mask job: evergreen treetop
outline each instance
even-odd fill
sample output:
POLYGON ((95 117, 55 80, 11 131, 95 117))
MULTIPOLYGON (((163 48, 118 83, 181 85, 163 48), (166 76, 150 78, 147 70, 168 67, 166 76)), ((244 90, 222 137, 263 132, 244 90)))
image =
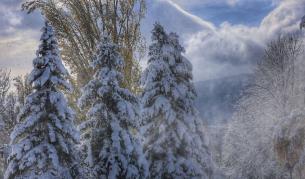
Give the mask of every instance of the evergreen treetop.
POLYGON ((124 66, 123 60, 118 52, 117 45, 111 42, 108 36, 103 36, 91 64, 95 71, 93 78, 83 89, 83 94, 79 101, 79 105, 83 110, 87 110, 86 119, 80 126, 82 133, 82 150, 85 156, 85 165, 89 165, 89 167, 92 172, 92 176, 88 176, 94 178, 98 177, 111 178, 141 178, 147 176, 147 171, 144 157, 142 153, 142 148, 136 136, 133 132, 138 130, 139 122, 139 100, 128 90, 120 86, 123 79, 121 72, 124 66))
POLYGON ((56 40, 52 26, 47 21, 42 29, 43 33, 40 40, 41 44, 36 54, 37 56, 33 61, 34 68, 27 81, 32 85, 34 89, 31 94, 27 96, 24 106, 18 116, 18 123, 11 134, 11 150, 8 167, 5 174, 5 179, 18 178, 46 178, 50 179, 61 178, 74 178, 77 174, 77 160, 74 154, 75 150, 75 145, 79 140, 78 133, 73 124, 74 114, 72 110, 67 106, 67 102, 63 93, 58 89, 63 88, 70 88, 69 84, 65 79, 68 73, 61 61, 56 40))
POLYGON ((182 55, 184 48, 179 44, 178 37, 175 33, 167 34, 160 24, 155 24, 152 34, 152 43, 149 49, 149 55, 148 66, 143 75, 142 80, 143 88, 142 99, 143 109, 142 116, 144 124, 143 130, 144 136, 144 150, 150 163, 150 173, 153 178, 190 178, 194 177, 201 178, 206 178, 210 177, 213 171, 213 166, 210 154, 204 142, 203 135, 199 129, 202 125, 194 105, 194 100, 196 96, 196 92, 192 80, 192 64, 182 55))

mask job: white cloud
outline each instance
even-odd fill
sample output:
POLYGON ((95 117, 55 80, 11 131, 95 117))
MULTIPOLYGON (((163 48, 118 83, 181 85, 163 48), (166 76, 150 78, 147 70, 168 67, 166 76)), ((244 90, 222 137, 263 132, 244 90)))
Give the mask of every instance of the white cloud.
MULTIPOLYGON (((243 25, 232 25, 226 22, 225 22, 219 27, 212 29, 204 29, 190 35, 186 38, 182 38, 186 48, 186 56, 193 62, 195 80, 203 80, 239 74, 252 72, 253 65, 261 56, 267 42, 281 34, 295 32, 299 30, 299 21, 304 13, 305 15, 305 2, 302 0, 286 0, 279 2, 273 1, 278 4, 275 9, 266 16, 258 27, 251 27, 243 25)), ((181 6, 180 9, 184 10, 181 6)))
POLYGON ((17 31, 13 34, 4 36, 0 38, 0 67, 3 68, 10 69, 12 72, 13 76, 22 75, 30 72, 30 70, 32 67, 32 62, 31 62, 35 55, 35 50, 38 46, 39 32, 31 30, 26 30, 24 31, 17 31))
MULTIPOLYGON (((299 28, 299 21, 300 23, 301 18, 305 13, 305 1, 301 0, 283 0, 282 2, 278 4, 277 8, 276 8, 264 18, 259 28, 259 29, 262 34, 263 35, 272 36, 284 33, 289 33, 295 31, 299 28)), ((264 37, 267 38, 269 37, 264 37)))
POLYGON ((194 72, 195 80, 204 80, 228 76, 235 75, 243 73, 249 73, 251 70, 255 59, 260 57, 258 56, 262 53, 263 45, 260 39, 252 37, 258 37, 257 31, 255 28, 251 28, 241 25, 237 26, 233 26, 227 23, 223 23, 216 31, 212 33, 208 33, 203 31, 193 35, 193 36, 186 41, 186 56, 192 61, 194 68, 194 72))
POLYGON ((41 17, 39 13, 35 13, 28 15, 24 12, 21 11, 21 0, 2 0, 0 3, 0 68, 11 69, 13 76, 29 73, 32 66, 32 60, 35 55, 35 50, 37 49, 40 32, 41 17))

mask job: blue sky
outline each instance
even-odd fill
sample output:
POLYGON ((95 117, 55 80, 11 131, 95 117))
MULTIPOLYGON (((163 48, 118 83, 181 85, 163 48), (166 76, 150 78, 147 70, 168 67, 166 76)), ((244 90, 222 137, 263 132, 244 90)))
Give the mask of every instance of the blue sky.
MULTIPOLYGON (((244 73, 251 73, 254 64, 265 47, 266 43, 280 34, 289 33, 298 31, 298 24, 300 19, 305 12, 305 4, 304 0, 147 0, 147 5, 148 9, 146 18, 143 22, 142 28, 143 34, 149 43, 150 35, 150 31, 154 22, 157 21, 164 25, 166 30, 177 32, 181 38, 181 42, 186 48, 186 56, 193 63, 195 80, 199 81, 244 73)), ((21 0, 0 0, 0 67, 11 69, 14 75, 26 74, 32 70, 31 63, 36 51, 40 34, 40 29, 42 25, 42 19, 38 12, 28 15, 20 10, 21 0)), ((145 58, 141 62, 145 68, 145 58)))
POLYGON ((241 2, 234 5, 230 5, 225 3, 205 4, 198 5, 184 8, 188 11, 202 18, 212 22, 217 25, 219 25, 225 21, 226 21, 232 24, 242 24, 252 26, 257 26, 266 15, 276 7, 271 1, 259 0, 253 1, 241 2))

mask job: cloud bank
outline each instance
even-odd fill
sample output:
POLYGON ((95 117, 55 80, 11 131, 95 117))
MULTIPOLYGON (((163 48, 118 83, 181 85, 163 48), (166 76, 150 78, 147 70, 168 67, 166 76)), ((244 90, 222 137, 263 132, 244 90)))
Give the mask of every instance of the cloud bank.
MULTIPOLYGON (((267 16, 263 18, 261 22, 258 26, 254 27, 243 25, 233 25, 227 22, 223 22, 218 28, 212 23, 200 19, 200 23, 198 23, 198 17, 193 17, 196 15, 189 15, 187 20, 191 21, 196 24, 200 24, 202 28, 201 30, 190 31, 184 30, 181 32, 182 41, 186 48, 186 56, 193 62, 195 80, 198 81, 224 77, 234 75, 245 73, 251 73, 256 62, 262 55, 266 44, 271 40, 276 38, 280 35, 297 32, 299 31, 299 22, 301 18, 305 13, 305 1, 301 0, 285 0, 281 1, 272 1, 276 6, 267 16), (205 26, 204 24, 209 24, 205 26)), ((184 14, 188 13, 182 8, 183 3, 188 1, 180 0, 176 1, 168 0, 160 0, 160 3, 167 3, 173 6, 177 14, 184 14)), ((164 18, 160 20, 171 31, 179 31, 176 27, 179 26, 183 27, 183 23, 175 21, 170 17, 164 18)), ((207 0, 205 1, 192 1, 194 5, 198 5, 195 3, 212 3, 207 0)), ((239 3, 243 0, 236 0, 235 3, 239 3)), ((222 0, 223 2, 230 3, 229 1, 222 0)))
POLYGON ((26 13, 21 11, 21 0, 2 0, 0 3, 0 68, 11 69, 13 76, 22 75, 28 73, 32 67, 32 63, 31 61, 35 55, 35 51, 37 47, 40 34, 39 30, 42 24, 42 20, 41 16, 37 13, 26 15, 26 13))

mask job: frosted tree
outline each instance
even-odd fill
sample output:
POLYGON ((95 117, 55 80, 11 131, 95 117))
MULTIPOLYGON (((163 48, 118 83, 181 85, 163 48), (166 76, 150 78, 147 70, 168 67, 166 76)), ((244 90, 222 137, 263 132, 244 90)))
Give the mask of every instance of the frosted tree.
POLYGON ((79 101, 79 105, 83 110, 87 110, 86 118, 87 120, 80 125, 82 145, 81 150, 85 152, 84 162, 91 170, 91 176, 85 176, 89 178, 144 178, 147 174, 147 167, 140 143, 136 136, 135 132, 139 125, 139 104, 138 99, 125 88, 120 87, 123 77, 121 72, 124 66, 123 60, 119 54, 117 45, 111 42, 109 36, 103 36, 99 45, 98 45, 96 54, 91 63, 91 65, 95 71, 93 78, 83 89, 83 94, 79 101))
MULTIPOLYGON (((14 78, 14 85, 16 90, 10 92, 9 89, 12 90, 12 88, 10 88, 10 83, 13 83, 10 79, 9 71, 5 71, 0 69, 0 105, 0 161, 0 178, 3 178, 3 174, 5 170, 7 162, 6 163, 7 159, 10 149, 9 145, 10 139, 10 134, 14 128, 18 121, 17 120, 17 116, 23 103, 24 99, 29 93, 26 96, 24 92, 23 92, 25 88, 18 88, 22 86, 17 85, 17 80, 16 82, 14 78), (18 96, 20 96, 21 92, 23 97, 22 99, 18 96), (1 126, 1 122, 2 120, 2 124, 1 126)), ((27 90, 27 92, 30 92, 30 90, 27 90)), ((22 79, 20 78, 18 77, 18 79, 22 79)), ((25 80, 21 81, 25 82, 25 80)), ((18 85, 19 83, 20 81, 18 81, 18 85)), ((27 85, 25 86, 29 86, 31 85, 27 85)))
POLYGON ((152 178, 211 178, 213 170, 213 166, 209 152, 199 129, 201 122, 197 117, 194 101, 196 94, 194 86, 192 82, 192 65, 182 54, 184 48, 179 44, 178 37, 175 33, 167 34, 161 25, 155 24, 152 34, 152 44, 149 48, 149 57, 148 66, 143 75, 142 81, 144 88, 142 95, 142 99, 143 109, 142 114, 144 125, 143 129, 144 139, 144 150, 150 164, 150 174, 152 178))
POLYGON ((304 106, 304 79, 304 66, 302 41, 296 35, 289 35, 280 37, 269 43, 266 49, 263 57, 256 66, 255 77, 252 85, 239 102, 237 106, 237 110, 233 116, 233 120, 228 124, 228 128, 224 140, 223 163, 230 178, 238 179, 253 178, 304 178, 305 172, 300 176, 299 171, 304 171, 304 161, 305 157, 304 148, 305 144, 304 137, 304 106))
POLYGON ((13 116, 14 115, 10 115, 12 111, 12 108, 15 104, 13 99, 14 99, 13 95, 9 92, 10 88, 11 79, 10 75, 10 71, 2 69, 0 69, 0 178, 3 178, 3 174, 5 170, 6 166, 6 160, 8 148, 9 138, 9 132, 11 131, 11 127, 14 125, 16 120, 12 118, 13 116))
POLYGON ((61 61, 57 43, 52 26, 47 21, 42 29, 41 44, 36 54, 37 56, 33 61, 34 68, 29 76, 28 81, 32 85, 34 90, 27 97, 24 106, 18 116, 19 123, 16 126, 11 134, 11 152, 8 159, 9 163, 5 175, 5 179, 32 178, 37 178, 56 179, 60 178, 64 179, 75 178, 77 167, 76 156, 74 155, 75 145, 79 139, 78 133, 74 127, 73 120, 74 117, 73 112, 68 106, 64 95, 61 91, 64 89, 70 89, 70 86, 65 79, 68 73, 61 61))
POLYGON ((28 79, 28 73, 27 75, 15 77, 13 80, 14 82, 14 87, 16 90, 15 94, 17 97, 18 108, 22 108, 22 107, 24 104, 26 96, 27 96, 31 93, 32 89, 32 85, 27 83, 28 79))
MULTIPOLYGON (((7 102, 10 101, 12 95, 9 93, 11 80, 10 73, 9 71, 2 69, 0 69, 0 147, 3 147, 3 145, 7 144, 9 140, 9 135, 7 131, 10 131, 11 129, 10 127, 13 125, 14 121, 11 121, 11 118, 8 118, 11 116, 7 116, 9 110, 11 105, 12 104, 7 102)), ((2 163, 2 161, 0 164, 1 167, 2 163)), ((0 157, 1 159, 1 155, 0 157)))

